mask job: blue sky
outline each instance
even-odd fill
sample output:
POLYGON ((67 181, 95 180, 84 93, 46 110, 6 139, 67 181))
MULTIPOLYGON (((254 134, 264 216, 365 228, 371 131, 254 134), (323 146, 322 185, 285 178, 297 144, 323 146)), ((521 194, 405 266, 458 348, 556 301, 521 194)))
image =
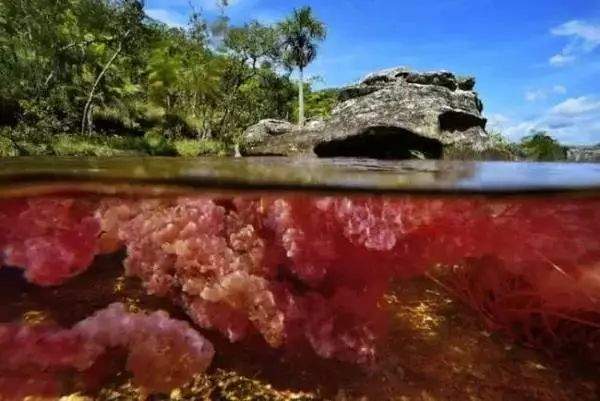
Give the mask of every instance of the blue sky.
MULTIPOLYGON (((319 57, 309 69, 308 74, 321 79, 319 86, 340 86, 353 83, 368 72, 395 66, 407 66, 417 70, 445 69, 461 74, 474 75, 477 79, 477 89, 485 105, 485 113, 493 126, 515 141, 534 129, 548 129, 557 139, 570 144, 600 143, 600 0, 232 0, 227 12, 235 25, 255 19, 265 23, 273 23, 288 15, 295 6, 310 5, 328 27, 328 39, 320 48, 319 57)), ((149 15, 172 25, 185 25, 190 8, 188 0, 146 0, 146 10, 149 15)), ((218 12, 214 0, 192 0, 192 4, 201 9, 209 16, 218 12)))

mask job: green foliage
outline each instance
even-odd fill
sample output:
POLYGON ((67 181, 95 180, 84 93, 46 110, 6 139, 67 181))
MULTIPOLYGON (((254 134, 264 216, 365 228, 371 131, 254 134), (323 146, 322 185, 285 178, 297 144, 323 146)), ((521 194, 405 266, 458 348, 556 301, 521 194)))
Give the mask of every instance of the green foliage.
POLYGON ((333 109, 338 102, 339 89, 329 89, 313 92, 307 87, 308 91, 306 97, 306 118, 322 118, 329 117, 333 109))
POLYGON ((519 145, 511 142, 504 136, 503 136, 501 132, 492 130, 489 134, 494 152, 499 155, 506 155, 506 160, 515 160, 524 157, 523 153, 519 145))
POLYGON ((260 62, 276 61, 280 58, 281 52, 279 44, 279 32, 274 28, 269 26, 265 26, 256 21, 253 21, 241 27, 230 29, 224 39, 224 46, 235 54, 239 58, 250 63, 253 69, 257 68, 260 62))
MULTIPOLYGON (((232 28, 224 15, 207 22, 199 12, 192 13, 188 27, 174 29, 144 16, 142 0, 0 0, 0 126, 11 127, 10 140, 20 154, 74 154, 101 155, 132 151, 154 154, 177 154, 173 141, 187 139, 201 141, 200 154, 221 152, 208 143, 228 148, 238 141, 245 128, 264 118, 290 118, 294 112, 294 88, 289 76, 279 73, 288 61, 284 55, 279 24, 270 26, 254 22, 232 28), (134 143, 115 143, 118 135, 134 143), (81 136, 83 126, 88 138, 81 136)), ((309 28, 309 38, 324 38, 324 27, 319 23, 309 28)))
POLYGON ((210 140, 196 140, 184 139, 174 141, 174 146, 179 156, 186 157, 197 157, 203 155, 227 155, 227 150, 221 142, 210 140))
POLYGON ((527 160, 539 162, 564 161, 567 159, 567 148, 560 145, 561 144, 545 132, 532 132, 532 134, 522 139, 521 143, 511 143, 499 132, 492 131, 490 134, 490 146, 483 151, 474 150, 471 146, 455 146, 445 149, 444 154, 444 158, 464 160, 527 160))
POLYGON ((0 157, 11 157, 18 156, 19 154, 18 150, 12 141, 8 138, 4 137, 0 137, 0 157))
POLYGON ((129 0, 61 0, 49 2, 44 0, 4 0, 0 9, 0 44, 3 56, 0 62, 0 76, 8 85, 2 88, 0 98, 13 99, 20 107, 20 116, 25 121, 51 123, 58 121, 70 131, 79 125, 83 104, 100 72, 120 44, 125 44, 124 48, 130 56, 118 58, 101 83, 94 102, 106 102, 117 96, 122 97, 131 83, 127 75, 119 74, 119 69, 124 69, 131 66, 131 57, 137 55, 138 44, 143 42, 143 14, 141 2, 129 0), (125 35, 137 34, 139 41, 124 41, 125 35))
POLYGON ((443 157, 447 160, 457 160, 480 161, 514 161, 518 159, 518 157, 510 148, 490 146, 482 150, 475 149, 473 146, 466 144, 455 144, 445 148, 443 157))
POLYGON ((444 158, 452 160, 469 160, 492 161, 514 161, 522 158, 522 153, 518 145, 510 142, 499 131, 491 131, 489 134, 489 141, 484 149, 479 149, 467 144, 455 144, 444 149, 444 158))
POLYGON ((80 137, 72 135, 63 135, 65 134, 54 137, 51 145, 53 153, 58 156, 113 156, 123 154, 120 150, 112 148, 106 144, 90 140, 88 137, 80 137))
POLYGON ((530 135, 522 139, 520 146, 526 158, 535 161, 564 161, 567 157, 567 152, 566 148, 560 145, 558 141, 551 137, 547 132, 540 131, 538 132, 534 132, 530 135))
POLYGON ((159 129, 152 129, 144 134, 144 147, 148 153, 148 154, 156 156, 161 155, 173 155, 175 152, 172 145, 159 129))
POLYGON ((93 111, 93 116, 94 126, 100 131, 107 133, 121 134, 134 133, 138 132, 141 128, 139 123, 136 118, 137 116, 133 115, 130 110, 125 108, 108 107, 99 109, 93 111))
POLYGON ((313 13, 311 7, 306 6, 299 9, 295 9, 290 17, 280 23, 279 28, 283 37, 283 49, 285 60, 290 67, 296 67, 302 70, 308 66, 317 56, 317 43, 326 39, 326 26, 316 18, 313 13))
POLYGON ((314 16, 311 7, 304 7, 294 10, 292 15, 278 25, 282 38, 282 52, 284 64, 291 72, 295 66, 299 69, 300 77, 298 88, 298 121, 300 126, 303 126, 305 118, 304 91, 304 79, 303 70, 317 57, 317 52, 318 42, 323 41, 326 37, 326 26, 314 16))
POLYGON ((228 147, 222 142, 215 140, 179 139, 171 139, 167 137, 158 129, 148 131, 143 137, 131 137, 121 136, 65 134, 53 135, 44 134, 27 136, 22 134, 15 135, 16 131, 0 130, 0 157, 23 156, 39 156, 43 155, 62 156, 94 156, 98 157, 113 156, 151 155, 156 156, 172 156, 195 157, 205 155, 227 155, 231 153, 228 147))

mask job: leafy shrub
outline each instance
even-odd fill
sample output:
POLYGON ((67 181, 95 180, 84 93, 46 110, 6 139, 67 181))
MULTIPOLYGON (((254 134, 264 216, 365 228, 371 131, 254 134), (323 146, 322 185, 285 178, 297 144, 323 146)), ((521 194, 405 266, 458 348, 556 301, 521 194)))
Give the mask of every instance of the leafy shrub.
POLYGON ((151 155, 160 155, 164 156, 169 155, 174 155, 175 151, 169 141, 161 131, 160 129, 152 129, 144 134, 144 142, 146 151, 151 155))
POLYGON ((25 156, 41 156, 52 155, 54 154, 52 148, 49 144, 43 143, 36 143, 24 140, 15 142, 15 144, 19 150, 20 155, 25 156))
POLYGON ((183 113, 167 113, 164 117, 164 132, 166 136, 173 137, 181 137, 194 138, 198 136, 200 132, 200 126, 197 120, 183 113))
POLYGON ((10 157, 19 156, 19 152, 18 150, 12 141, 8 138, 1 136, 0 137, 0 157, 10 157))
POLYGON ((129 111, 123 108, 109 107, 95 110, 93 114, 94 128, 100 132, 127 133, 133 133, 140 129, 140 125, 136 122, 135 117, 131 115, 129 111))
POLYGON ((527 159, 535 161, 563 161, 567 159, 567 149, 559 144, 560 143, 550 136, 547 132, 541 131, 537 132, 534 132, 529 136, 522 139, 520 146, 527 159))
POLYGON ((71 135, 58 135, 52 142, 51 146, 54 154, 58 156, 113 156, 123 154, 120 150, 112 148, 104 143, 97 143, 89 138, 71 135))
MULTIPOLYGON (((308 93, 305 99, 305 114, 307 119, 316 118, 325 118, 330 116, 333 109, 338 102, 339 90, 337 89, 327 89, 319 91, 311 92, 310 87, 307 86, 308 93)), ((296 101, 295 106, 294 115, 297 120, 298 115, 298 105, 296 101)))
POLYGON ((183 139, 174 141, 174 146, 178 155, 184 157, 197 157, 201 155, 223 155, 227 154, 227 149, 222 142, 211 140, 198 140, 183 139))
POLYGON ((142 129, 149 129, 163 125, 164 122, 165 112, 164 108, 154 105, 150 103, 142 102, 135 102, 132 106, 136 121, 142 129))

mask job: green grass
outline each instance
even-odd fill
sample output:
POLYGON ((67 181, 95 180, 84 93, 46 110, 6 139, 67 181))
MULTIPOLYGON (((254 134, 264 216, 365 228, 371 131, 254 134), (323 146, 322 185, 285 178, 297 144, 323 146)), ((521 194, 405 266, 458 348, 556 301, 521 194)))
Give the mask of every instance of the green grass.
POLYGON ((184 157, 196 157, 204 155, 227 155, 227 149, 222 142, 211 140, 199 140, 183 139, 174 141, 174 146, 178 155, 184 157))
POLYGON ((158 129, 153 129, 145 133, 143 140, 143 144, 142 148, 150 155, 161 156, 172 156, 176 154, 174 147, 170 140, 158 129))
POLYGON ((25 156, 93 156, 98 157, 121 156, 133 156, 140 155, 195 157, 206 155, 226 155, 230 153, 227 146, 222 142, 214 140, 203 140, 176 138, 170 137, 159 128, 155 128, 148 131, 142 136, 108 135, 95 134, 90 136, 77 134, 52 134, 46 133, 42 130, 36 130, 29 127, 19 127, 11 129, 0 129, 0 157, 25 156))
POLYGON ((114 156, 137 155, 144 153, 129 146, 122 146, 127 144, 123 141, 115 138, 102 139, 98 138, 77 136, 61 135, 52 139, 51 147, 53 155, 62 156, 94 156, 103 157, 114 156))

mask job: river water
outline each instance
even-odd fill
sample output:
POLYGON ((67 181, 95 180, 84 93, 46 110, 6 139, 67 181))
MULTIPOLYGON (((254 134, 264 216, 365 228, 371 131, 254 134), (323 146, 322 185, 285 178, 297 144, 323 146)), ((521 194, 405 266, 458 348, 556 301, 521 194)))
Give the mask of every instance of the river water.
POLYGON ((600 395, 600 164, 481 163, 426 161, 392 162, 351 159, 322 160, 273 158, 217 159, 147 158, 104 159, 28 158, 0 160, 0 401, 33 397, 52 399, 76 393, 81 399, 184 399, 481 400, 596 400, 600 395))

